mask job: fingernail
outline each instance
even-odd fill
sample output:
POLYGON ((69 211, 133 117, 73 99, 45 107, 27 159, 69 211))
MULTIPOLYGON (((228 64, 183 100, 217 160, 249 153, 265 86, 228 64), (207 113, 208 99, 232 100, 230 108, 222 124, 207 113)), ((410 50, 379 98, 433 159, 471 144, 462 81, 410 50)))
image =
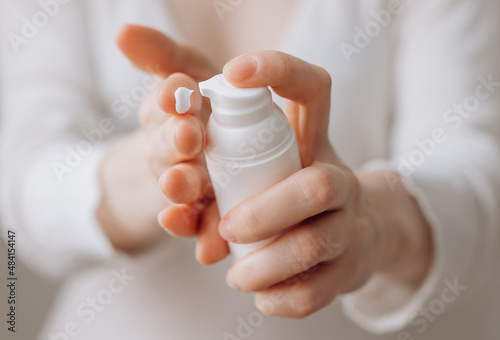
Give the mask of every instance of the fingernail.
POLYGON ((162 184, 164 180, 165 176, 165 171, 160 177, 158 181, 158 185, 161 189, 162 188, 162 184))
POLYGON ((231 61, 224 66, 223 72, 226 78, 230 80, 237 81, 241 81, 246 80, 252 77, 256 72, 258 68, 258 59, 253 56, 244 57, 235 59, 231 61))
POLYGON ((226 281, 228 285, 229 286, 233 289, 235 290, 239 290, 239 286, 237 284, 232 270, 230 268, 226 276, 226 281))
POLYGON ((228 221, 224 219, 220 222, 219 228, 219 232, 222 237, 223 238, 228 241, 230 242, 234 242, 237 240, 233 233, 230 225, 228 221))
POLYGON ((172 235, 165 225, 164 225, 163 221, 165 213, 165 210, 162 210, 157 216, 157 221, 159 225, 160 225, 162 229, 170 235, 172 235))

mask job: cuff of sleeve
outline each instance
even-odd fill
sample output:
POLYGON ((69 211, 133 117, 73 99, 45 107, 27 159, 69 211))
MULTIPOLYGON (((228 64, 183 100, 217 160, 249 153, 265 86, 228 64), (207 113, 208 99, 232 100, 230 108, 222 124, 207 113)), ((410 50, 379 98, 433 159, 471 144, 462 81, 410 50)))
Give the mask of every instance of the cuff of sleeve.
POLYGON ((22 218, 20 229, 22 228, 27 239, 31 240, 29 248, 36 254, 39 262, 50 262, 37 264, 57 275, 61 272, 70 268, 83 260, 92 261, 108 258, 114 253, 114 249, 98 223, 95 213, 99 203, 101 194, 99 179, 99 171, 102 159, 108 147, 108 143, 93 146, 87 156, 77 153, 76 148, 67 147, 64 152, 57 151, 53 157, 47 157, 40 161, 28 172, 20 190, 19 202, 22 218))
MULTIPOLYGON (((443 218, 438 218, 438 212, 444 208, 437 203, 443 198, 439 193, 432 190, 432 186, 425 186, 425 193, 420 187, 418 181, 413 178, 404 178, 403 183, 405 187, 417 200, 423 213, 431 227, 434 244, 434 262, 427 276, 418 289, 411 288, 404 283, 383 275, 374 275, 363 287, 356 291, 340 297, 344 314, 360 326, 370 332, 379 334, 398 331, 406 327, 416 317, 423 307, 428 305, 432 298, 442 295, 443 288, 448 287, 454 293, 460 293, 453 290, 451 281, 458 276, 458 271, 450 267, 449 257, 455 252, 450 252, 449 241, 454 242, 453 237, 450 241, 450 232, 443 227, 449 223, 443 223, 443 218), (450 272, 455 273, 453 277, 447 276, 450 272)), ((362 168, 366 171, 389 170, 394 171, 394 167, 389 162, 376 160, 369 163, 362 168)))

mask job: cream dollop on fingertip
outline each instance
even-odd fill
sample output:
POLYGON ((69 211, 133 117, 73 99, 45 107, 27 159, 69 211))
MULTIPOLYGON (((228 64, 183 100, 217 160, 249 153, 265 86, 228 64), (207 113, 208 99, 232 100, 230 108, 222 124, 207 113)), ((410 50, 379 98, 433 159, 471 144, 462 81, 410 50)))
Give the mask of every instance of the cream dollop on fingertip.
POLYGON ((191 106, 191 99, 190 101, 191 96, 194 91, 195 90, 191 90, 184 87, 179 87, 174 94, 176 103, 176 109, 177 113, 182 114, 186 113, 190 108, 191 106))

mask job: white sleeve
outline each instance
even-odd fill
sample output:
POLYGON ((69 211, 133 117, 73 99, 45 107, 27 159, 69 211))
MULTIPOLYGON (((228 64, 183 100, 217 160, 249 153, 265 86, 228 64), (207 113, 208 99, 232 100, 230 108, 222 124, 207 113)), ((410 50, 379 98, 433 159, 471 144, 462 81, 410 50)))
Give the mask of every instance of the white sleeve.
POLYGON ((390 166, 402 175, 405 186, 416 198, 432 229, 435 247, 435 258, 430 272, 419 289, 413 290, 399 282, 379 276, 372 278, 365 287, 342 298, 345 313, 366 329, 378 333, 400 330, 421 312, 437 307, 439 301, 444 304, 457 300, 447 308, 455 308, 465 302, 464 295, 473 296, 498 264, 499 249, 500 208, 500 22, 498 18, 500 2, 484 0, 444 0, 403 2, 406 6, 402 15, 395 64, 395 112, 390 166))
POLYGON ((100 105, 100 100, 92 74, 92 67, 88 52, 85 17, 85 1, 60 2, 57 15, 52 16, 41 10, 41 2, 21 1, 3 1, 0 13, 2 29, 7 39, 2 39, 1 60, 2 89, 0 101, 3 116, 1 162, 3 168, 0 186, 1 196, 1 212, 4 228, 18 230, 19 254, 30 264, 48 275, 59 275, 84 263, 106 258, 113 253, 113 248, 96 221, 95 211, 100 199, 98 176, 99 166, 106 147, 104 136, 114 128, 113 122, 107 118, 100 105))

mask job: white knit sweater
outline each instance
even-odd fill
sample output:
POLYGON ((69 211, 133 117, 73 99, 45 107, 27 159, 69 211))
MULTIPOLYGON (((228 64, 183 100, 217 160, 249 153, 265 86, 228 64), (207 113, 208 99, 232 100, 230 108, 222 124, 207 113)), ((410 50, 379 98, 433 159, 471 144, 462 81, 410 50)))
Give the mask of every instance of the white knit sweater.
POLYGON ((202 267, 194 261, 193 242, 167 238, 162 245, 139 257, 131 258, 115 253, 94 218, 101 192, 97 180, 98 169, 109 140, 137 127, 136 111, 147 87, 145 75, 133 69, 114 43, 114 32, 122 23, 137 23, 152 26, 181 39, 167 8, 161 0, 14 1, 2 0, 0 19, 3 28, 1 77, 2 146, 1 211, 5 228, 18 228, 20 254, 34 267, 47 274, 69 277, 40 339, 57 339, 57 333, 78 334, 77 339, 411 339, 497 339, 499 334, 500 294, 499 252, 500 236, 500 26, 498 18, 500 2, 495 0, 401 1, 401 8, 392 0, 312 0, 304 1, 279 49, 326 68, 333 79, 330 139, 344 161, 352 167, 396 167, 404 177, 407 188, 414 194, 432 227, 436 247, 435 264, 419 291, 376 277, 356 293, 347 295, 304 321, 264 317, 253 307, 251 294, 232 292, 223 281, 228 260, 211 267, 202 267), (368 332, 387 333, 376 336, 368 332))

